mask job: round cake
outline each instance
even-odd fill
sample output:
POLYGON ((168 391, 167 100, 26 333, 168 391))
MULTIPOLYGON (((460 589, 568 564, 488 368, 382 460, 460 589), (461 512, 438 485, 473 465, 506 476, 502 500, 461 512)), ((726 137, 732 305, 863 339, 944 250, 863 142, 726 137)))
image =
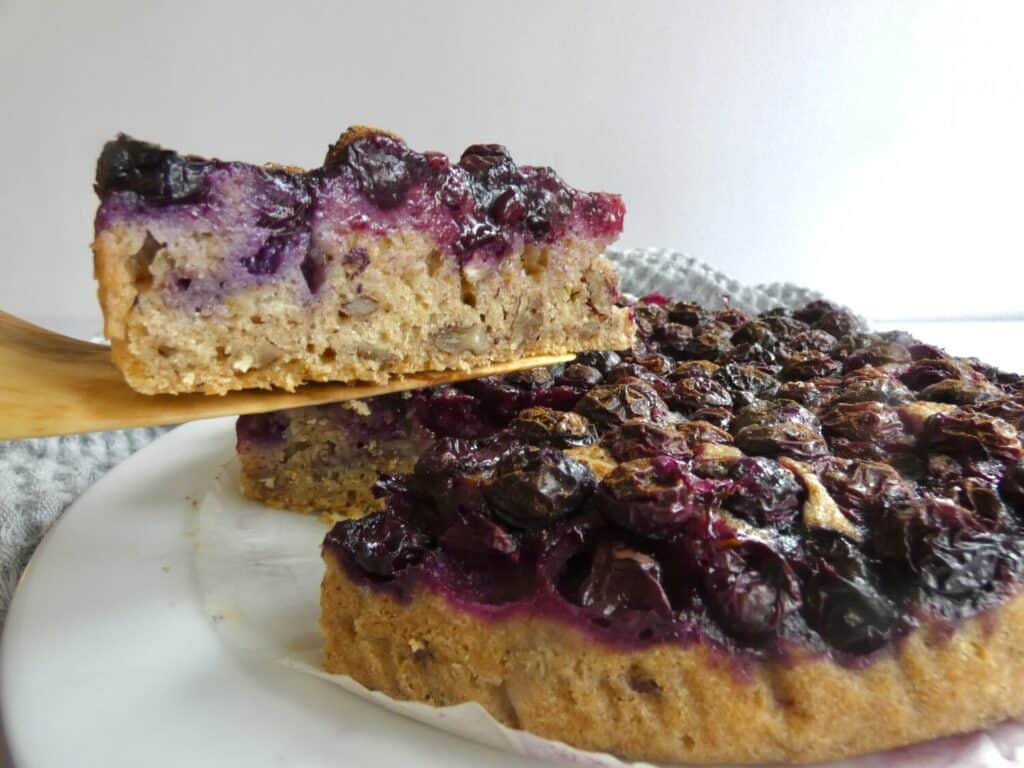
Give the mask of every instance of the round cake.
POLYGON ((1022 379, 896 333, 868 333, 854 315, 825 302, 751 316, 650 295, 635 306, 639 340, 631 351, 583 354, 568 366, 468 385, 477 398, 505 409, 504 426, 483 437, 437 436, 406 475, 382 476, 375 487, 384 509, 336 525, 325 539, 322 597, 325 667, 397 698, 447 705, 476 700, 502 723, 579 747, 632 759, 700 763, 808 762, 846 757, 986 727, 1024 713, 1024 604, 1019 595, 1024 572, 1024 385, 1022 379))

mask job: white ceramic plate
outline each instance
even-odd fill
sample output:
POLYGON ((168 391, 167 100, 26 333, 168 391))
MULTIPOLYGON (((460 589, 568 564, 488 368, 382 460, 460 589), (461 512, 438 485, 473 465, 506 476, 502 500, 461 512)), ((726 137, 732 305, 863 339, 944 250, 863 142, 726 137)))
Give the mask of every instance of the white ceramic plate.
POLYGON ((247 661, 227 651, 203 610, 193 564, 197 500, 234 449, 233 419, 188 424, 165 435, 111 471, 76 501, 44 539, 23 577, 7 618, 0 660, 0 699, 6 736, 16 767, 29 768, 48 766, 246 766, 432 766, 456 768, 485 764, 504 767, 536 765, 527 759, 489 749, 385 711, 326 682, 274 665, 247 661))

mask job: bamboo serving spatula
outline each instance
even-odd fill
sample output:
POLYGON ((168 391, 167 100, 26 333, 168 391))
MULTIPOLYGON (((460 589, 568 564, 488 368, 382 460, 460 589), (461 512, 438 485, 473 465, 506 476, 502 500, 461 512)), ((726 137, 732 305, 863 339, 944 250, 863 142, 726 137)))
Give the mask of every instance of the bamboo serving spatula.
POLYGON ((0 440, 170 424, 220 416, 253 413, 362 398, 571 361, 573 355, 532 357, 467 371, 432 372, 399 376, 382 385, 359 383, 319 383, 305 385, 293 393, 276 390, 239 390, 219 397, 196 394, 143 396, 130 388, 114 365, 107 347, 60 335, 0 311, 0 440))

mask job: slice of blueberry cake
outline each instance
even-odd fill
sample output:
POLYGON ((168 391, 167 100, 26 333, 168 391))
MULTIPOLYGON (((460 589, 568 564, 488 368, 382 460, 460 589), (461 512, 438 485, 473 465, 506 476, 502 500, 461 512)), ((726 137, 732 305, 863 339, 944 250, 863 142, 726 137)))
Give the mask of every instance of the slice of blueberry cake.
MULTIPOLYGON (((751 317, 735 310, 715 311, 654 296, 635 306, 639 338, 630 352, 585 354, 571 365, 511 381, 493 380, 404 400, 396 419, 417 429, 411 471, 380 476, 375 488, 383 506, 334 526, 322 546, 326 569, 321 596, 326 668, 396 697, 443 705, 476 700, 501 722, 579 747, 656 761, 747 763, 826 761, 984 727, 1024 714, 1024 449, 1024 385, 1022 379, 896 333, 867 333, 853 315, 824 303, 751 317), (438 398, 464 418, 429 422, 414 398, 438 398)), ((240 427, 240 443, 267 439, 268 431, 240 427)))
MULTIPOLYGON (((543 368, 382 397, 240 417, 237 423, 237 448, 242 468, 241 479, 243 494, 267 504, 296 511, 317 511, 336 518, 360 516, 383 502, 372 494, 378 475, 410 473, 420 455, 436 438, 449 437, 474 439, 486 437, 507 426, 520 411, 536 403, 569 410, 584 392, 601 380, 599 374, 590 366, 574 364, 553 369, 543 368)), ((589 359, 599 353, 586 353, 589 359)))
POLYGON ((619 301, 618 277, 601 252, 621 231, 625 207, 616 195, 575 191, 550 169, 516 165, 502 146, 471 145, 455 163, 439 153, 416 153, 397 137, 374 129, 350 129, 329 150, 323 166, 309 171, 189 157, 123 136, 105 145, 97 166, 96 190, 100 198, 93 249, 100 299, 115 361, 131 386, 142 393, 223 392, 243 388, 295 387, 306 381, 383 381, 393 374, 476 367, 536 355, 628 346, 633 335, 630 313, 619 301))

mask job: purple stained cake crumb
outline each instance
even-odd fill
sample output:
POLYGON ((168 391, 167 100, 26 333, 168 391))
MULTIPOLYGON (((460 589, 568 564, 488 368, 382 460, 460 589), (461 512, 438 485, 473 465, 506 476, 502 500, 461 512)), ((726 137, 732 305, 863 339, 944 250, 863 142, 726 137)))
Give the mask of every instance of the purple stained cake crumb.
POLYGON ((572 624, 602 642, 627 649, 663 642, 712 644, 742 658, 792 659, 794 653, 822 653, 852 667, 868 663, 924 622, 949 627, 1001 604, 1019 591, 1024 573, 1024 451, 1020 438, 1024 400, 1018 377, 901 336, 866 332, 853 315, 825 302, 750 316, 653 296, 636 305, 641 331, 634 350, 580 354, 572 365, 467 383, 415 395, 417 418, 433 418, 434 440, 408 475, 381 478, 387 508, 363 519, 336 524, 323 543, 353 579, 405 601, 421 586, 484 618, 529 612, 572 624), (843 520, 829 528, 804 517, 811 494, 799 468, 812 472, 843 520), (621 463, 600 478, 572 450, 603 449, 621 463), (837 362, 816 376, 793 364, 810 353, 837 362), (707 337, 694 346, 663 330, 675 323, 707 337), (933 408, 916 427, 910 407, 919 401, 933 408), (952 402, 936 405, 935 392, 952 402))
MULTIPOLYGON (((329 151, 324 166, 306 172, 186 156, 122 135, 105 146, 97 165, 95 189, 102 201, 96 218, 97 233, 121 222, 146 227, 156 244, 196 234, 212 233, 226 243, 225 262, 211 275, 172 274, 168 280, 169 300, 200 306, 230 292, 285 274, 303 282, 312 297, 325 279, 320 245, 333 243, 346 233, 367 232, 382 236, 404 228, 427 233, 443 251, 463 263, 476 259, 497 260, 526 243, 550 243, 568 235, 609 241, 621 232, 625 209, 618 195, 582 192, 567 186, 552 169, 517 165, 501 145, 469 146, 456 164, 440 153, 415 153, 400 140, 384 133, 367 133, 329 151)), ((348 253, 342 262, 356 273, 365 265, 358 253, 348 253)))

